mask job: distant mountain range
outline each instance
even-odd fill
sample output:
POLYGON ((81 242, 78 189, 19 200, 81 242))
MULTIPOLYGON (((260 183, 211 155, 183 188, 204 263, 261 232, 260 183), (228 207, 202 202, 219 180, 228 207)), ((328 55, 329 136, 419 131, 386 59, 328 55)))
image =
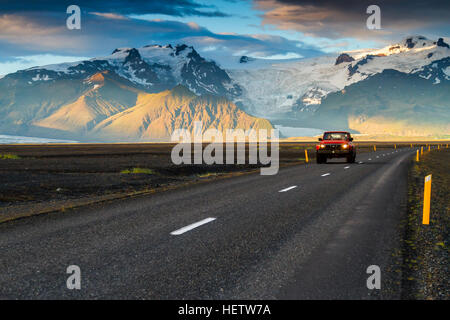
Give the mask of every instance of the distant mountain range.
POLYGON ((450 46, 441 39, 434 41, 421 36, 407 37, 399 43, 376 49, 347 52, 337 56, 326 56, 283 63, 279 62, 262 66, 252 67, 252 61, 246 63, 240 68, 228 70, 230 77, 239 84, 243 91, 242 95, 235 99, 236 104, 257 116, 268 118, 272 123, 292 127, 309 127, 325 129, 333 128, 348 129, 358 133, 404 136, 450 137, 449 123, 450 111, 449 83, 450 79, 450 46))
POLYGON ((226 98, 208 94, 198 96, 182 85, 156 93, 150 93, 139 88, 135 84, 113 72, 106 70, 95 74, 87 78, 53 81, 47 80, 43 86, 37 85, 33 89, 27 88, 25 95, 18 98, 7 118, 3 118, 2 126, 10 128, 9 132, 16 134, 21 133, 29 135, 65 138, 74 138, 81 141, 169 141, 172 133, 175 129, 182 128, 193 131, 193 121, 202 121, 204 131, 212 127, 223 132, 228 128, 257 129, 271 129, 272 125, 267 120, 253 117, 247 114, 226 98), (7 123, 11 121, 15 121, 12 126, 7 123), (19 106, 22 107, 20 112, 16 111, 19 106))
POLYGON ((179 128, 192 129, 193 121, 198 120, 203 122, 203 130, 213 127, 219 130, 239 128, 248 129, 257 128, 272 129, 269 121, 252 117, 236 106, 229 99, 241 95, 241 90, 215 62, 205 60, 191 47, 184 45, 163 47, 155 45, 139 49, 129 48, 116 49, 110 56, 78 62, 37 67, 10 74, 0 80, 0 132, 11 134, 72 139, 83 141, 168 141, 172 132, 179 128))
POLYGON ((153 45, 140 48, 117 48, 111 55, 78 62, 36 67, 10 74, 0 79, 0 133, 7 134, 87 141, 166 141, 174 129, 182 127, 192 130, 193 120, 203 121, 204 129, 215 127, 221 130, 232 128, 273 128, 271 123, 284 126, 326 129, 348 129, 358 133, 411 136, 450 137, 450 107, 450 47, 441 39, 434 41, 418 35, 381 49, 346 52, 339 55, 283 62, 273 62, 245 56, 236 58, 236 68, 224 70, 217 62, 201 57, 195 49, 186 45, 168 46, 153 45))
POLYGON ((449 78, 443 71, 450 63, 450 58, 445 58, 435 62, 430 66, 426 66, 420 71, 413 73, 403 73, 392 69, 388 69, 369 77, 365 80, 352 84, 341 91, 328 94, 323 100, 317 111, 308 118, 309 124, 324 125, 331 129, 347 128, 360 132, 383 136, 432 136, 438 138, 450 138, 450 83, 449 78))

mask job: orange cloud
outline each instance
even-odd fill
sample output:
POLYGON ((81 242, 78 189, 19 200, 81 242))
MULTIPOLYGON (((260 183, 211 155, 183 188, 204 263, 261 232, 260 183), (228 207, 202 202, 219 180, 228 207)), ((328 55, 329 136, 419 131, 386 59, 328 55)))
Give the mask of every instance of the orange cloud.
POLYGON ((91 12, 89 13, 95 15, 110 19, 123 20, 128 20, 129 18, 125 16, 119 14, 111 13, 105 13, 95 12, 91 12))
POLYGON ((431 3, 424 7, 422 2, 418 0, 400 0, 396 1, 380 0, 375 3, 381 7, 381 30, 369 30, 366 26, 366 21, 369 16, 366 12, 367 6, 373 3, 371 1, 351 0, 346 1, 324 0, 254 0, 254 8, 262 12, 262 25, 274 27, 283 30, 293 30, 301 32, 308 36, 324 37, 336 39, 340 38, 353 37, 361 39, 380 39, 387 35, 398 33, 404 34, 429 29, 441 30, 444 25, 448 25, 448 17, 440 13, 450 6, 448 0, 429 0, 431 3))

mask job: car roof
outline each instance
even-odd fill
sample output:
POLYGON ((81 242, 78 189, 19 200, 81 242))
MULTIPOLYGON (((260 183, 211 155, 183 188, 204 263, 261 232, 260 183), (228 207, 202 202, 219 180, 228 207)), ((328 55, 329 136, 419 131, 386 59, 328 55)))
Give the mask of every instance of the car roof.
POLYGON ((327 131, 323 133, 346 133, 351 134, 349 132, 343 131, 327 131))

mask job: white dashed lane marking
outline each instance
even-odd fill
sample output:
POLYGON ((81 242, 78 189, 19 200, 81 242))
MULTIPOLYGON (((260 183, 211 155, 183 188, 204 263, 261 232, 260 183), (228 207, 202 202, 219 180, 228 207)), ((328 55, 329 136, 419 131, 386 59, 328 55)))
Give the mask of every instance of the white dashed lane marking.
POLYGON ((346 166, 346 167, 343 168, 346 169, 350 168, 350 166, 346 166))
POLYGON ((191 230, 196 228, 200 226, 210 222, 216 220, 216 218, 209 217, 209 218, 204 219, 195 223, 189 225, 174 231, 169 234, 173 235, 180 235, 191 230))
POLYGON ((326 173, 324 174, 320 175, 323 177, 330 175, 330 173, 326 173))
POLYGON ((279 191, 280 192, 285 192, 291 190, 295 188, 297 188, 297 186, 292 186, 287 188, 286 188, 279 191))

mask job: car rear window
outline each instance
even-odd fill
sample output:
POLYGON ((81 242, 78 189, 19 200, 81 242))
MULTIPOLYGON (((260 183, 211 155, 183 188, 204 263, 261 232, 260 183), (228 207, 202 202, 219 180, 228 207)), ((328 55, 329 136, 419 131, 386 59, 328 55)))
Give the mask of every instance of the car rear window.
POLYGON ((325 132, 323 140, 348 140, 349 136, 349 134, 347 133, 326 133, 325 132))

